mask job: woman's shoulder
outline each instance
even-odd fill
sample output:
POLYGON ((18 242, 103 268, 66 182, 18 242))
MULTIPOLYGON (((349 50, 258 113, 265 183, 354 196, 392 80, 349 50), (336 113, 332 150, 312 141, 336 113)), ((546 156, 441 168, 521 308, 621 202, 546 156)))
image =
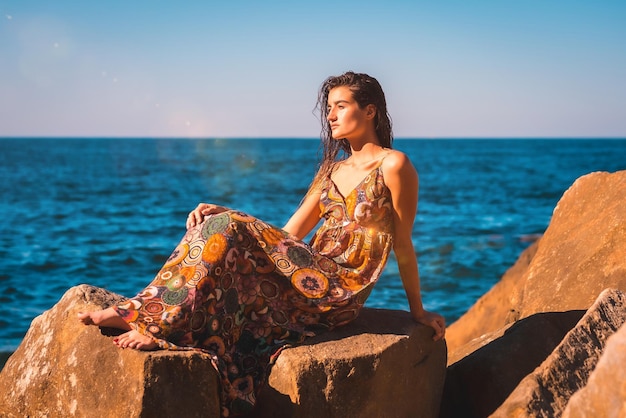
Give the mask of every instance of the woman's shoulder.
POLYGON ((407 171, 416 171, 410 159, 406 154, 401 151, 396 150, 392 149, 388 153, 384 158, 381 164, 381 166, 384 172, 395 172, 399 173, 407 171))
POLYGON ((387 187, 394 193, 406 188, 415 189, 418 183, 418 174, 409 157, 401 151, 393 150, 386 156, 381 166, 382 176, 387 187))

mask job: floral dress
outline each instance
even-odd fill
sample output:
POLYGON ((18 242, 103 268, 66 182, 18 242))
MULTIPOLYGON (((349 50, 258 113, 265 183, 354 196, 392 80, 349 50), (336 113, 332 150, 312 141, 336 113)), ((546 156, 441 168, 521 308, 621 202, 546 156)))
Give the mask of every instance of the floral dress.
POLYGON ((115 307, 116 311, 135 329, 152 338, 164 349, 199 349, 210 353, 221 378, 222 416, 232 416, 250 413, 259 389, 266 380, 270 362, 285 344, 297 344, 305 338, 347 323, 355 319, 386 263, 393 241, 393 219, 391 195, 384 182, 381 166, 382 161, 347 195, 343 197, 329 176, 323 181, 320 200, 321 216, 325 220, 308 245, 280 229, 242 212, 231 210, 207 217, 203 223, 189 229, 151 284, 136 296, 115 307))

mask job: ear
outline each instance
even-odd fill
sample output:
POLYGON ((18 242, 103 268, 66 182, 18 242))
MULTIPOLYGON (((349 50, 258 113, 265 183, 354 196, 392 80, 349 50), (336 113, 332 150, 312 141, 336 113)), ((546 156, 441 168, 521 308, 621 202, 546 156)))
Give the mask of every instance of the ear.
POLYGON ((373 119, 376 115, 377 111, 376 106, 372 104, 368 104, 366 107, 366 117, 369 119, 373 119))

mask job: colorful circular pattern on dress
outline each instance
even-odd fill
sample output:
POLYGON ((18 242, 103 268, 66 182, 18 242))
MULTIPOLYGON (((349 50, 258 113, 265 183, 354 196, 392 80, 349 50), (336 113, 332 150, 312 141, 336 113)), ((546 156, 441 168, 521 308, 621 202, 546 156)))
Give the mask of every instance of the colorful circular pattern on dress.
POLYGON ((344 298, 347 293, 347 291, 340 286, 336 285, 337 286, 331 286, 328 293, 330 297, 336 300, 340 300, 344 298))
POLYGON ((259 232, 261 232, 265 230, 270 229, 270 225, 269 225, 266 223, 257 219, 256 219, 250 224, 252 228, 259 232))
POLYGON ((153 315, 160 314, 164 309, 164 305, 161 303, 157 301, 151 301, 144 305, 144 309, 149 313, 153 315))
POLYGON ((205 241, 204 239, 198 239, 189 244, 189 250, 187 255, 181 264, 184 266, 196 266, 201 259, 205 241))
POLYGON ((313 258, 311 252, 303 246, 295 245, 287 248, 287 257, 293 261, 297 266, 302 267, 309 267, 312 263, 313 258))
POLYGON ((260 284, 259 287, 261 294, 266 298, 271 300, 272 299, 276 298, 279 294, 279 288, 277 284, 271 281, 267 280, 263 280, 260 284))
POLYGON ((175 291, 167 290, 163 292, 162 299, 165 304, 170 305, 179 305, 187 298, 188 292, 188 288, 184 287, 175 291))
POLYGON ((145 329, 149 332, 154 335, 158 335, 161 331, 161 329, 158 325, 154 324, 151 324, 145 329))
POLYGON ((203 277, 207 276, 208 273, 208 269, 204 264, 200 263, 195 266, 195 267, 194 271, 191 276, 191 277, 188 281, 188 286, 192 286, 195 287, 198 283, 203 277))
POLYGON ((222 338, 216 335, 210 337, 203 342, 203 347, 214 353, 219 356, 223 356, 225 352, 225 346, 224 342, 222 338))
POLYGON ((176 274, 168 280, 166 284, 167 288, 171 291, 175 291, 179 289, 184 286, 186 282, 186 278, 181 274, 176 274))
POLYGON ((222 259, 225 254, 228 247, 228 243, 226 237, 220 234, 213 234, 207 238, 206 243, 203 249, 202 254, 202 260, 209 264, 215 264, 222 259))
POLYGON ((180 243, 172 253, 166 262, 163 267, 165 268, 181 263, 186 256, 189 251, 189 245, 186 243, 180 243))
POLYGON ((285 236, 284 237, 283 232, 268 226, 267 228, 260 230, 260 236, 257 240, 264 242, 270 246, 276 246, 280 244, 284 240, 285 236))
POLYGON ((258 363, 255 357, 253 356, 246 356, 242 361, 242 365, 243 369, 245 372, 249 372, 253 371, 256 367, 258 363))
POLYGON ((291 279, 292 284, 300 293, 306 297, 315 299, 323 297, 327 293, 329 284, 327 277, 315 270, 304 268, 294 272, 291 279))
POLYGON ((208 217, 202 229, 202 235, 205 239, 215 234, 220 234, 226 230, 230 221, 230 217, 227 212, 208 217))
POLYGON ((220 331, 221 327, 221 322, 218 316, 214 316, 209 319, 208 323, 209 329, 211 334, 216 334, 220 331))
POLYGON ((256 218, 243 212, 237 211, 231 211, 230 214, 231 218, 236 221, 239 221, 247 223, 253 222, 257 219, 256 218))
POLYGON ((271 313, 272 318, 276 324, 281 326, 285 325, 289 322, 289 318, 284 312, 279 310, 276 310, 271 313))
POLYGON ((193 314, 190 321, 190 327, 192 331, 196 332, 200 331, 204 328, 206 321, 206 314, 201 310, 196 310, 193 314))
POLYGON ((317 263, 321 270, 326 271, 324 272, 334 273, 338 271, 338 267, 336 263, 333 261, 325 257, 320 257, 317 259, 317 263))
POLYGON ((285 254, 279 252, 271 254, 271 258, 273 259, 276 266, 283 274, 288 276, 292 274, 296 271, 297 267, 285 254))

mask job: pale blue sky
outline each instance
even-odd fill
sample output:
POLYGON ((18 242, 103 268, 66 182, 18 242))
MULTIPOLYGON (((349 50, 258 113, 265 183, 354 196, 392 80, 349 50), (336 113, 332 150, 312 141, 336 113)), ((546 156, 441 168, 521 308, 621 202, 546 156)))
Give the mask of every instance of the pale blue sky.
POLYGON ((320 123, 312 113, 319 85, 327 76, 349 70, 367 72, 378 78, 385 90, 397 137, 626 137, 626 1, 589 0, 469 1, 272 1, 58 1, 0 0, 0 136, 294 137, 317 137, 320 123))

